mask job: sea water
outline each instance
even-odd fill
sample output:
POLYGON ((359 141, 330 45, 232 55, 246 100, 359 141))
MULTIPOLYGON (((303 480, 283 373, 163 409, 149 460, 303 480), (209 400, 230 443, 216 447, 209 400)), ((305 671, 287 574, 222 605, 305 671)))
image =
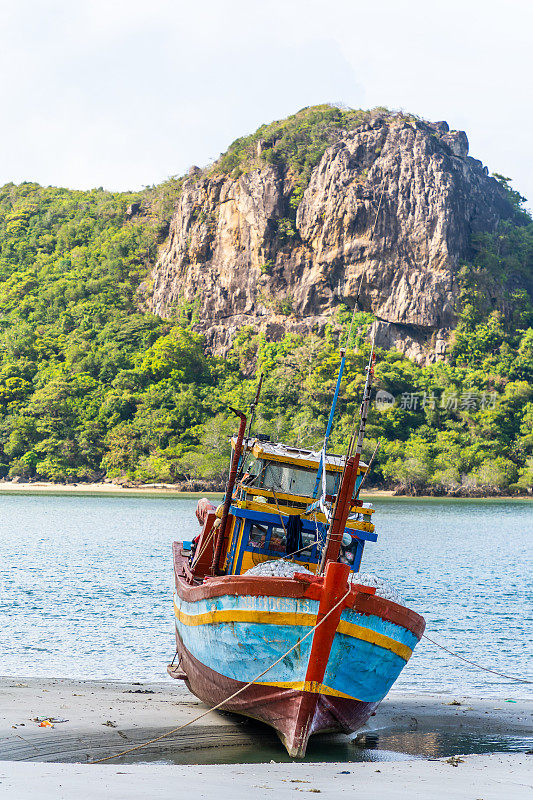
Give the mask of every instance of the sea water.
MULTIPOLYGON (((173 495, 126 495, 25 494, 0 493, 0 640, 2 656, 0 675, 142 680, 167 680, 166 667, 175 653, 172 599, 173 583, 171 545, 175 539, 190 539, 199 531, 194 512, 197 499, 173 495)), ((527 500, 474 500, 390 498, 376 497, 374 521, 379 535, 377 543, 367 543, 361 569, 378 574, 396 586, 408 605, 425 617, 427 635, 469 660, 503 673, 522 677, 531 672, 532 609, 531 584, 531 541, 533 530, 533 504, 527 500)), ((511 698, 531 695, 531 687, 478 669, 450 655, 423 638, 394 687, 404 691, 428 691, 511 698)))

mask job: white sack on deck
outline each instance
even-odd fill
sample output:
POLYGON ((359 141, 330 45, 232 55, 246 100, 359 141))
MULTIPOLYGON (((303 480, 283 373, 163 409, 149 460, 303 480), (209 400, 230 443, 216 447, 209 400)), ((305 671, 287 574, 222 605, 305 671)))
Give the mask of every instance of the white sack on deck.
POLYGON ((401 605, 405 605, 404 601, 397 590, 388 581, 377 576, 371 573, 351 573, 349 577, 349 581, 365 586, 376 587, 376 595, 384 599, 397 603, 401 605))
POLYGON ((293 562, 281 560, 263 562, 248 570, 244 574, 250 575, 263 576, 286 577, 292 578, 295 573, 304 573, 312 575, 312 573, 304 567, 293 562))
MULTIPOLYGON (((277 577, 283 577, 292 578, 295 573, 313 574, 304 567, 293 562, 279 559, 263 562, 248 570, 244 574, 252 576, 277 577)), ((359 584, 376 588, 376 595, 383 598, 399 604, 404 605, 404 601, 398 592, 388 581, 370 573, 355 573, 351 572, 349 576, 350 581, 359 584)))

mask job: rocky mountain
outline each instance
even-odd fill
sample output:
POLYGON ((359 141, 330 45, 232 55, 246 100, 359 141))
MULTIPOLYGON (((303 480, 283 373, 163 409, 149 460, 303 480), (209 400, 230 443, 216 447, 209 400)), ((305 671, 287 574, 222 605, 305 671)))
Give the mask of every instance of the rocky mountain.
POLYGON ((308 331, 322 328, 341 303, 352 308, 360 286, 359 308, 377 315, 377 341, 381 346, 396 347, 422 363, 443 357, 449 332, 454 328, 458 267, 471 256, 472 234, 494 230, 500 221, 515 214, 506 193, 481 162, 469 156, 467 134, 450 130, 446 122, 426 122, 408 115, 385 112, 347 112, 331 107, 316 107, 262 129, 249 138, 237 140, 220 160, 207 170, 192 169, 184 183, 167 238, 152 273, 152 285, 148 301, 151 310, 168 317, 178 305, 194 309, 197 326, 214 352, 225 353, 239 328, 248 324, 277 340, 287 331, 308 331))

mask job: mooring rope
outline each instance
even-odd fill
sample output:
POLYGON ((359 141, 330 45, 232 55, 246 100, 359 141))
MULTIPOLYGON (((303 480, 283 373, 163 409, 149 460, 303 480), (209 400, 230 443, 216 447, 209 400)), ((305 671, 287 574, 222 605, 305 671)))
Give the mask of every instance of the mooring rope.
POLYGON ((332 607, 316 625, 281 656, 266 669, 259 674, 252 680, 243 686, 231 695, 222 701, 191 720, 159 736, 145 742, 122 751, 113 755, 88 762, 90 764, 96 764, 105 762, 120 757, 129 753, 146 747, 151 744, 155 743, 193 724, 233 699, 255 683, 294 650, 306 639, 345 601, 352 591, 351 586, 343 597, 332 607))
MULTIPOLYGON (((314 632, 347 598, 351 591, 351 587, 343 596, 324 616, 321 620, 290 648, 268 667, 254 678, 222 701, 191 720, 159 736, 112 755, 88 762, 92 765, 106 762, 146 747, 182 730, 198 721, 212 712, 217 710, 236 697, 255 683, 294 650, 314 632)), ((464 661, 469 664, 480 669, 514 681, 531 684, 533 681, 508 675, 473 662, 454 652, 424 634, 423 637, 436 646, 453 656, 464 661)))
POLYGON ((285 537, 287 537, 287 532, 281 512, 276 493, 273 487, 271 489, 276 505, 281 524, 284 532, 285 537))
POLYGON ((464 657, 454 652, 430 638, 425 634, 423 634, 423 638, 427 639, 431 643, 449 654, 483 671, 489 672, 504 678, 523 683, 533 684, 532 680, 522 678, 505 674, 496 670, 483 666, 464 657))

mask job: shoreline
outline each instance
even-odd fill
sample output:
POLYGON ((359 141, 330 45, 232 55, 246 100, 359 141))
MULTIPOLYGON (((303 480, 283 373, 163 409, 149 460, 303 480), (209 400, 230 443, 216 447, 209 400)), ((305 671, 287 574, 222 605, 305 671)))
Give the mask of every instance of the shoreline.
MULTIPOLYGON (((137 495, 170 496, 185 498, 207 497, 212 498, 223 497, 224 491, 201 491, 176 489, 174 484, 152 484, 137 486, 124 486, 107 482, 67 484, 40 481, 36 482, 24 482, 0 481, 0 494, 60 494, 133 496, 137 495)), ((395 490, 385 489, 368 489, 361 492, 361 498, 392 498, 402 500, 470 500, 474 501, 483 500, 516 501, 528 500, 533 502, 533 495, 487 495, 476 497, 460 497, 444 495, 440 496, 432 495, 412 495, 396 494, 395 490)))
MULTIPOLYGON (((194 719, 208 708, 179 681, 138 682, 28 677, 0 677, 0 761, 57 761, 82 763, 118 752, 141 743, 194 719), (34 720, 38 717, 63 719, 51 728, 43 728, 34 720)), ((366 737, 389 734, 414 733, 475 733, 479 736, 532 736, 533 699, 479 698, 450 694, 391 692, 379 706, 375 715, 352 738, 364 748, 366 737)), ((266 750, 265 760, 290 760, 272 730, 267 726, 230 713, 211 711, 197 723, 143 751, 136 761, 168 756, 174 751, 201 753, 205 763, 212 763, 214 749, 228 747, 266 750)), ((339 742, 341 759, 351 738, 338 734, 332 742, 339 742)))
MULTIPOLYGON (((340 743, 338 760, 291 761, 269 728, 235 715, 213 712, 183 731, 137 752, 136 762, 130 757, 94 765, 87 762, 119 753, 197 717, 206 707, 178 681, 132 683, 112 681, 0 677, 0 784, 3 796, 11 800, 33 800, 37 792, 40 800, 66 800, 86 796, 89 781, 92 800, 145 800, 173 800, 182 795, 175 788, 182 786, 189 794, 224 800, 248 800, 251 789, 261 797, 295 798, 294 792, 324 793, 328 797, 364 796, 365 800, 464 800, 526 799, 531 793, 531 756, 523 752, 434 757, 376 749, 368 760, 339 760, 346 757, 340 743), (50 715, 66 720, 41 729, 34 717, 50 715), (237 760, 247 746, 256 758, 237 760)), ((531 733, 532 701, 483 700, 452 695, 391 693, 356 738, 354 747, 368 747, 383 730, 402 731, 407 741, 418 732, 430 731, 431 741, 447 731, 476 731, 492 736, 531 733)))
POLYGON ((131 495, 169 495, 181 497, 223 497, 223 491, 186 491, 174 489, 172 484, 151 485, 131 487, 125 487, 118 484, 106 483, 89 483, 65 484, 46 482, 24 483, 0 481, 0 494, 18 493, 27 494, 72 494, 131 495))

